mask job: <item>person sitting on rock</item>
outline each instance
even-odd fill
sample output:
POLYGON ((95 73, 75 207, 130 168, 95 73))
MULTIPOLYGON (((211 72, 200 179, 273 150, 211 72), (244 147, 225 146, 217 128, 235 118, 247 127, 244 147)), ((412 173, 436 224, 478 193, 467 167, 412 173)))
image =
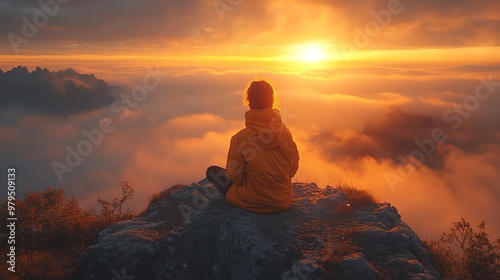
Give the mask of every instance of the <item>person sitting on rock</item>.
POLYGON ((278 98, 272 85, 267 80, 255 80, 250 83, 243 97, 245 105, 249 105, 250 110, 245 113, 246 127, 231 138, 227 161, 226 169, 216 166, 209 167, 206 173, 207 179, 217 187, 225 197, 226 201, 236 206, 255 212, 272 212, 285 210, 290 207, 293 195, 291 180, 295 175, 298 169, 299 154, 296 145, 288 128, 282 123, 280 111, 278 109, 278 98))

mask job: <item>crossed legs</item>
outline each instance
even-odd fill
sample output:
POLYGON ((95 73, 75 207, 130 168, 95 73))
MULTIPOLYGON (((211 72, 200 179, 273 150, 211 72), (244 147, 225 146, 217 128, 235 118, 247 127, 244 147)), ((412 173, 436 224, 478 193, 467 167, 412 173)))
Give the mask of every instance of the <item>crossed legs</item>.
POLYGON ((222 168, 217 166, 211 166, 207 169, 206 174, 206 176, 209 181, 225 196, 229 188, 233 183, 230 179, 226 176, 225 169, 222 168))

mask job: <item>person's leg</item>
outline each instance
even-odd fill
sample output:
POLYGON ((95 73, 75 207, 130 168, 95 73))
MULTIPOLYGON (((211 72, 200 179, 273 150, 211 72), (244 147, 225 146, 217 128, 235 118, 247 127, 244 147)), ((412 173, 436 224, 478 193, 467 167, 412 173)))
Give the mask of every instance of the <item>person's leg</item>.
POLYGON ((206 174, 206 176, 209 181, 225 196, 229 188, 233 183, 230 179, 226 176, 225 169, 222 168, 217 166, 211 166, 207 169, 206 174))

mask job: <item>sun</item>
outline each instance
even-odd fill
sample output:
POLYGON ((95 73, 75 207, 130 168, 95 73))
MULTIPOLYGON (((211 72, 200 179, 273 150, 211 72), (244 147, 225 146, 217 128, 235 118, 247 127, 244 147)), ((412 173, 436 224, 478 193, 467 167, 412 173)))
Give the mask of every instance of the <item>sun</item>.
POLYGON ((320 61, 325 60, 325 53, 323 49, 320 45, 315 44, 305 45, 302 55, 302 60, 309 62, 316 62, 320 61))
POLYGON ((335 60, 337 56, 335 52, 332 52, 331 44, 326 43, 314 42, 305 42, 301 44, 288 45, 287 50, 287 54, 283 56, 278 56, 277 58, 284 61, 295 63, 294 65, 297 67, 322 67, 327 65, 330 61, 335 60))

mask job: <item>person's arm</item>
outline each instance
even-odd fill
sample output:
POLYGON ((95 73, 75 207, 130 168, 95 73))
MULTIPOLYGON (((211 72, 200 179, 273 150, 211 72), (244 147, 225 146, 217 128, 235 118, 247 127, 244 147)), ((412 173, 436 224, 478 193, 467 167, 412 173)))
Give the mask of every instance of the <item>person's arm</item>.
POLYGON ((296 174, 298 170, 299 164, 298 165, 300 157, 299 155, 297 146, 292 137, 291 133, 288 131, 290 138, 291 156, 292 154, 291 162, 292 160, 292 166, 289 173, 289 178, 292 179, 296 174))
POLYGON ((243 182, 244 178, 245 166, 245 162, 242 153, 240 152, 239 145, 236 135, 231 138, 230 146, 227 159, 226 170, 226 174, 231 180, 235 184, 240 186, 243 182))

